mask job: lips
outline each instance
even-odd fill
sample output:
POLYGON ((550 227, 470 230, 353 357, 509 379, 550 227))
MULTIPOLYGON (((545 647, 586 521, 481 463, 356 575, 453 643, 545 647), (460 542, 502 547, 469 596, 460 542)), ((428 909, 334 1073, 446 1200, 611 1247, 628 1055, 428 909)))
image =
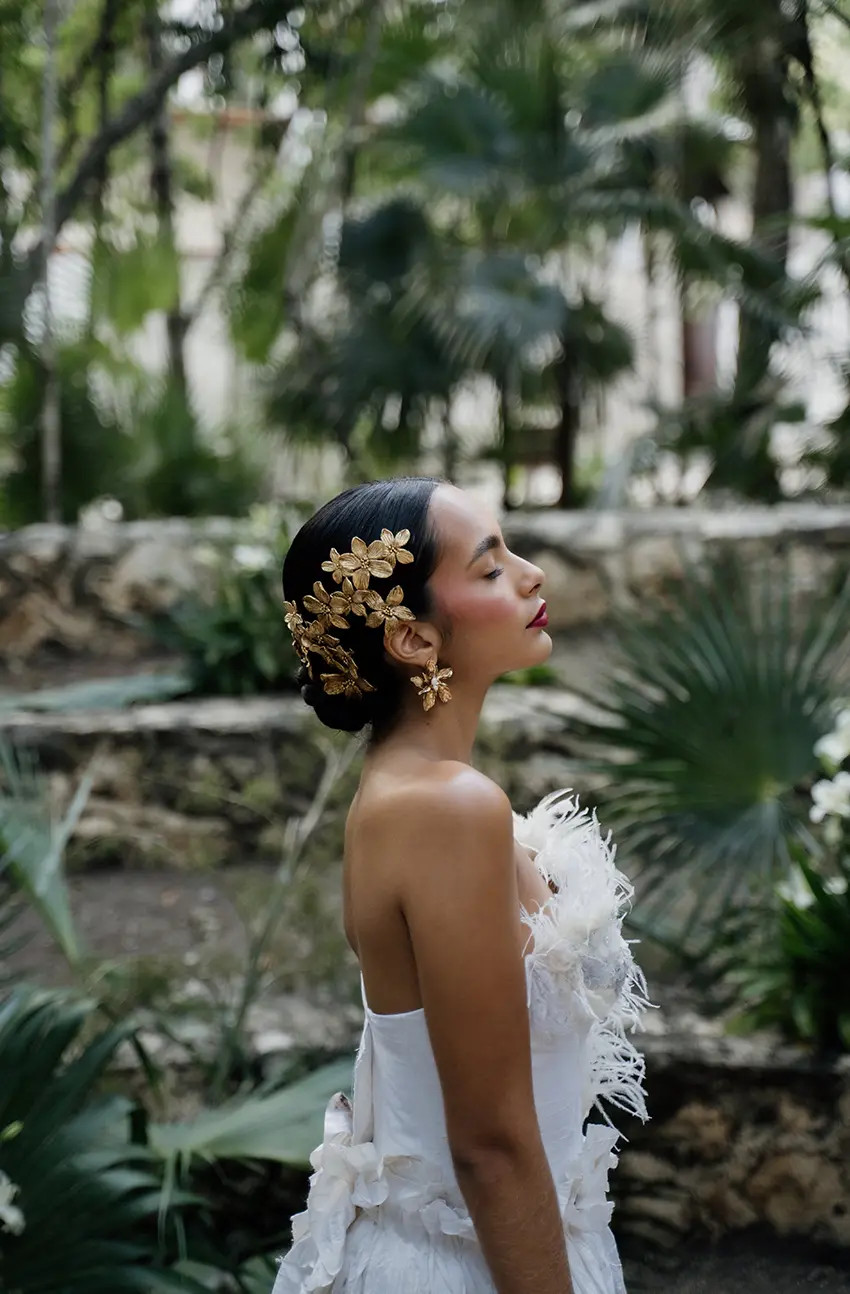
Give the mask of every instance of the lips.
POLYGON ((548 624, 547 604, 544 601, 534 619, 528 624, 527 628, 545 628, 548 624))

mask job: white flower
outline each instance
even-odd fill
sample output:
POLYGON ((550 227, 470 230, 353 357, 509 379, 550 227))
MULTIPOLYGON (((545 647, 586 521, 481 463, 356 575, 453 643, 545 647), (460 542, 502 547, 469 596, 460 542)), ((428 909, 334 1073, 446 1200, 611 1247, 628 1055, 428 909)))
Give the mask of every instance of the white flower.
POLYGON ((234 547, 233 553, 234 559, 239 566, 248 571, 259 571, 267 568, 272 564, 273 555, 270 549, 266 546, 250 544, 239 544, 234 547))
POLYGON ((822 832, 825 845, 830 849, 834 849, 840 845, 843 837, 843 831, 841 820, 835 817, 831 817, 825 821, 822 832))
POLYGON ((839 767, 850 755, 850 709, 845 709, 839 713, 832 731, 824 736, 815 744, 814 751, 817 757, 830 766, 839 767))
POLYGON ((14 1185, 0 1169, 0 1228, 17 1236, 24 1230, 25 1222, 23 1214, 19 1208, 12 1203, 18 1192, 18 1187, 14 1185))
POLYGON ((812 791, 813 804, 809 815, 812 822, 817 823, 821 822, 828 816, 850 818, 850 772, 840 772, 831 780, 824 779, 814 784, 812 791))
MULTIPOLYGON (((777 885, 776 889, 779 896, 801 911, 811 907, 814 901, 814 897, 801 871, 795 868, 787 880, 777 885)), ((847 890, 847 880, 842 876, 826 878, 823 883, 826 893, 837 896, 845 894, 847 890)))
POLYGON ((806 882, 802 872, 798 868, 794 868, 787 880, 777 885, 776 889, 779 896, 784 900, 798 909, 804 909, 810 907, 815 900, 806 882))

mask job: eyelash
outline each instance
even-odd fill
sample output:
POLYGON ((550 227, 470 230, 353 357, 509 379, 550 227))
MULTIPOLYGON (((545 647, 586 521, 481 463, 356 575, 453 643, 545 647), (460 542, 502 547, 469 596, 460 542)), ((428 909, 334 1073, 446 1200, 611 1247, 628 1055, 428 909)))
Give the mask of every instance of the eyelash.
POLYGON ((490 572, 486 574, 485 578, 489 580, 494 580, 500 576, 503 572, 503 568, 499 567, 490 572))

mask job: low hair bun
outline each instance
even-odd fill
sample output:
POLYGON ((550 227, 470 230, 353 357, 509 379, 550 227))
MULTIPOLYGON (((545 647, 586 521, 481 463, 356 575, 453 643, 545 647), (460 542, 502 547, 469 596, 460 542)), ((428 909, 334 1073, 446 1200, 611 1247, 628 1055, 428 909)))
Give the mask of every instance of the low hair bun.
MULTIPOLYGON (((408 550, 399 560, 402 568, 394 572, 395 561, 377 563, 385 569, 369 573, 369 588, 387 598, 396 584, 402 588, 405 608, 415 617, 430 615, 432 609, 428 583, 437 561, 437 541, 429 512, 432 495, 440 482, 433 478, 416 477, 369 482, 343 492, 321 507, 294 536, 282 568, 284 600, 288 603, 287 626, 292 615, 308 628, 323 617, 318 601, 328 602, 339 589, 346 568, 340 564, 340 554, 346 555, 356 537, 366 546, 382 538, 388 530, 399 552, 401 543, 408 550), (407 532, 406 540, 398 540, 402 532, 407 532)), ((373 742, 384 738, 402 713, 409 688, 405 674, 393 666, 384 647, 385 636, 381 627, 370 624, 372 617, 345 614, 339 661, 305 645, 314 677, 303 667, 297 679, 303 699, 324 725, 333 730, 356 733, 369 726, 373 742), (328 695, 320 678, 323 671, 368 683, 372 689, 358 696, 328 695)), ((334 618, 328 617, 334 635, 334 618)))
POLYGON ((348 698, 341 695, 333 696, 326 693, 321 683, 311 679, 306 668, 302 666, 298 678, 302 699, 315 713, 317 718, 327 727, 333 730, 351 733, 359 733, 372 719, 368 696, 356 699, 348 698))

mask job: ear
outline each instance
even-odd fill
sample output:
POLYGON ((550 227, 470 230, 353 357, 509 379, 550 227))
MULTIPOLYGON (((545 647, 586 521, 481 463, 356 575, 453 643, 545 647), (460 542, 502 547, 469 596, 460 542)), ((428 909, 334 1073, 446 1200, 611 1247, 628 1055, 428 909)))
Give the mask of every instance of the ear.
POLYGON ((390 658, 400 665, 419 669, 438 656, 442 640, 442 636, 434 626, 425 622, 414 621, 402 623, 394 634, 385 636, 385 648, 390 658))

